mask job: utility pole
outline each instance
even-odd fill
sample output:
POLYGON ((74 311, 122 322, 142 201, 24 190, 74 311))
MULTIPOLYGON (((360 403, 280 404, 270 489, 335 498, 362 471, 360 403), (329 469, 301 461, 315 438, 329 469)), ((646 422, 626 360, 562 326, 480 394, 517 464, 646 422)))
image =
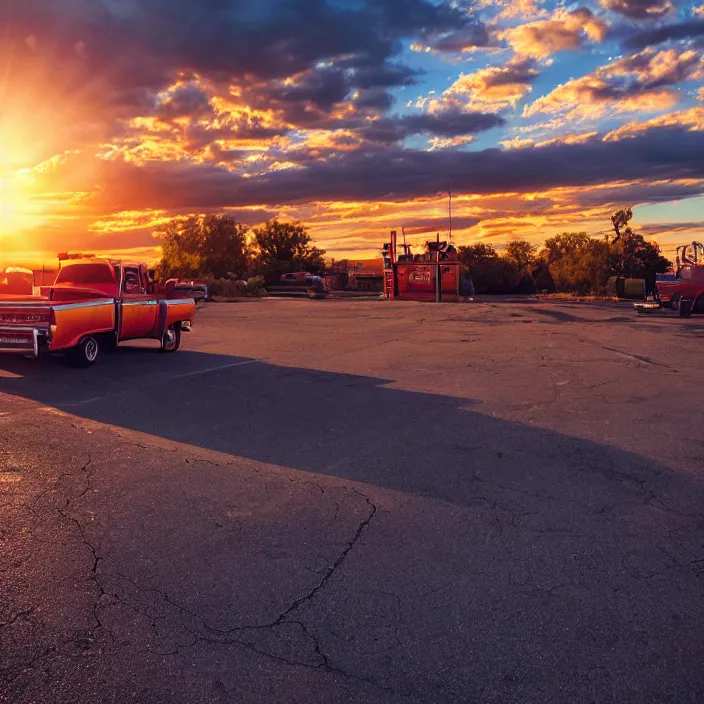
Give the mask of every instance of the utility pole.
POLYGON ((449 243, 452 244, 452 199, 451 182, 448 186, 448 204, 449 226, 449 243))
POLYGON ((435 257, 435 298, 437 303, 441 302, 442 276, 440 261, 440 234, 438 231, 436 240, 437 244, 435 253, 431 252, 430 256, 432 261, 433 254, 435 257))

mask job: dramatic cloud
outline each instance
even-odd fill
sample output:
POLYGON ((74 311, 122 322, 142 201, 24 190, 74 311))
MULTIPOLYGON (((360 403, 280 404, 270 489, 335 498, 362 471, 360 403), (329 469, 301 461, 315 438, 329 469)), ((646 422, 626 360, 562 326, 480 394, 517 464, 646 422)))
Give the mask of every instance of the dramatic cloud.
POLYGON ((575 4, 546 0, 198 0, 5 0, 0 13, 0 250, 71 248, 158 255, 152 233, 170 218, 227 210, 252 225, 274 214, 305 220, 330 251, 370 252, 375 230, 405 223, 416 235, 441 229, 445 207, 436 196, 451 181, 457 194, 456 228, 462 238, 493 237, 498 244, 511 233, 544 238, 547 228, 602 227, 611 205, 633 199, 654 203, 701 193, 704 127, 702 46, 704 11, 699 0, 589 0, 575 4), (629 49, 626 56, 605 59, 620 44, 629 49))
POLYGON ((379 66, 368 66, 357 69, 354 75, 354 85, 360 89, 383 88, 389 88, 399 86, 406 86, 414 84, 419 72, 401 64, 386 63, 379 66))
POLYGON ((607 133, 603 139, 607 141, 612 141, 634 137, 641 134, 658 129, 671 129, 678 126, 681 130, 694 131, 704 131, 704 108, 696 107, 685 111, 678 111, 642 122, 629 122, 607 133))
POLYGON ((163 95, 156 108, 155 113, 162 121, 170 122, 178 118, 184 118, 197 119, 211 116, 214 112, 208 96, 195 85, 185 84, 177 87, 163 95))
POLYGON ((486 27, 482 24, 474 23, 470 23, 458 30, 429 37, 425 45, 431 49, 442 52, 466 52, 479 48, 488 46, 490 43, 490 35, 486 27))
POLYGON ((543 6, 542 8, 537 0, 506 0, 501 4, 502 9, 499 15, 499 19, 512 19, 519 18, 529 20, 535 20, 547 16, 547 12, 543 6))
POLYGON ((508 107, 512 107, 531 91, 531 84, 540 74, 536 63, 533 59, 512 60, 503 66, 492 66, 469 74, 463 75, 445 92, 446 96, 460 100, 464 100, 470 108, 480 110, 501 110, 508 107))
POLYGON ((532 22, 504 30, 497 35, 506 41, 516 53, 522 56, 543 59, 556 52, 578 48, 588 41, 599 43, 606 37, 607 25, 587 8, 581 8, 571 12, 557 11, 551 19, 532 22))
POLYGON ((645 20, 658 19, 674 13, 674 3, 670 0, 600 0, 601 5, 605 8, 634 20, 645 20))
POLYGON ((532 147, 543 147, 555 144, 577 144, 596 140, 598 137, 598 132, 592 130, 591 132, 572 134, 570 133, 547 139, 540 140, 532 138, 527 138, 515 137, 509 140, 502 141, 501 144, 507 149, 524 149, 532 147))
POLYGON ((593 73, 563 84, 525 108, 524 115, 528 117, 541 113, 567 113, 570 119, 579 119, 600 117, 608 112, 620 113, 640 111, 660 111, 677 103, 678 96, 666 88, 686 80, 702 77, 702 59, 696 50, 678 51, 674 49, 657 52, 652 49, 647 49, 639 53, 625 57, 598 69, 593 73))
POLYGON ((11 61, 18 85, 29 83, 39 75, 59 92, 89 103, 93 112, 100 106, 120 117, 141 114, 153 104, 157 94, 186 72, 232 82, 284 81, 292 76, 302 75, 300 86, 273 86, 275 99, 297 101, 311 96, 317 105, 328 106, 355 87, 372 88, 407 84, 414 72, 400 64, 387 61, 399 52, 401 39, 408 37, 435 37, 447 32, 463 31, 468 22, 464 14, 450 5, 412 0, 399 4, 390 0, 365 0, 353 9, 325 0, 300 0, 294 3, 275 0, 264 0, 256 5, 218 0, 155 2, 136 0, 124 6, 77 0, 69 6, 44 0, 13 3, 12 22, 0 42, 0 57, 11 61), (320 63, 333 65, 332 70, 319 70, 320 63), (344 68, 334 66, 337 59, 344 60, 344 68), (51 41, 43 39, 50 31, 51 41))
POLYGON ((504 124, 505 120, 497 115, 462 111, 451 109, 432 114, 408 115, 398 118, 384 118, 370 123, 359 132, 365 138, 371 141, 393 143, 398 142, 413 134, 425 134, 434 136, 450 138, 463 136, 487 130, 504 124))
MULTIPOLYGON (((489 149, 471 152, 407 150, 397 147, 371 152, 350 151, 332 160, 312 160, 304 168, 271 172, 247 179, 224 168, 207 165, 191 165, 181 162, 161 162, 140 166, 117 159, 102 163, 98 179, 99 189, 95 194, 96 205, 106 212, 125 210, 128 202, 136 209, 180 207, 190 212, 201 209, 345 200, 369 201, 433 196, 451 181, 456 192, 483 194, 536 191, 563 186, 587 186, 615 180, 704 178, 704 132, 685 130, 674 126, 647 130, 630 138, 612 141, 592 140, 582 143, 555 143, 544 147, 513 150, 489 149)), ((76 189, 90 188, 92 183, 70 183, 76 189)), ((62 168, 69 172, 72 165, 67 161, 62 168)))
POLYGON ((641 49, 645 47, 660 44, 672 40, 678 40, 694 38, 704 36, 704 20, 698 20, 695 19, 687 21, 665 25, 652 29, 640 31, 625 40, 624 46, 629 49, 641 49))
MULTIPOLYGON (((408 220, 403 224, 407 235, 412 235, 440 232, 444 232, 448 226, 448 217, 440 218, 416 218, 408 220)), ((455 217, 452 221, 453 230, 457 231, 469 229, 481 222, 481 218, 475 217, 455 217)))
POLYGON ((299 103, 309 104, 323 111, 329 111, 335 104, 343 101, 351 89, 344 72, 338 69, 332 68, 311 71, 274 85, 271 91, 271 97, 282 102, 299 103))

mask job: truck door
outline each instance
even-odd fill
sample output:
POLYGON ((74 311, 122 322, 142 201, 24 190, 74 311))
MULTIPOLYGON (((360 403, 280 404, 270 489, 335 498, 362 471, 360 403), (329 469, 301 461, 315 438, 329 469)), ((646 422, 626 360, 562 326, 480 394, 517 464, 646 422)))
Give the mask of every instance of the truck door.
POLYGON ((123 275, 121 297, 122 312, 121 310, 120 340, 134 339, 152 337, 155 333, 158 303, 153 294, 147 294, 146 273, 141 266, 125 266, 123 275))

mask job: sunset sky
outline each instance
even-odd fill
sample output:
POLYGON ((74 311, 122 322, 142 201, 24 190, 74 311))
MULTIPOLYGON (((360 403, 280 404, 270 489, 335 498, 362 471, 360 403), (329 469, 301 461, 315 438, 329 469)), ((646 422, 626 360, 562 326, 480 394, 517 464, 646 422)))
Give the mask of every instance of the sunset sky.
POLYGON ((543 0, 197 0, 1 0, 0 11, 0 260, 52 259, 59 250, 81 250, 145 258, 158 256, 156 230, 168 217, 225 211, 253 225, 273 216, 302 219, 331 257, 374 257, 390 229, 404 226, 412 243, 447 230, 447 189, 452 185, 455 242, 485 241, 501 247, 512 234, 537 242, 562 231, 604 232, 612 209, 633 204, 637 229, 669 252, 676 242, 704 239, 704 5, 674 0, 587 0, 571 4, 543 0))

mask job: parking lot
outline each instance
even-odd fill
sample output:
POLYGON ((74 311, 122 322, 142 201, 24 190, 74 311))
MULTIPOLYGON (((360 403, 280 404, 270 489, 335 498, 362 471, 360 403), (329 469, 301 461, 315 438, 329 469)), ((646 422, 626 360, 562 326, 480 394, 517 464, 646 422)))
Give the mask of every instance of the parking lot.
POLYGON ((378 301, 256 300, 199 307, 195 325, 176 355, 162 355, 150 344, 119 348, 88 370, 74 370, 57 359, 0 359, 0 575, 0 701, 27 704, 193 704, 382 702, 498 704, 696 702, 704 701, 704 468, 703 317, 637 316, 628 305, 490 301, 467 304, 424 304, 378 301))

